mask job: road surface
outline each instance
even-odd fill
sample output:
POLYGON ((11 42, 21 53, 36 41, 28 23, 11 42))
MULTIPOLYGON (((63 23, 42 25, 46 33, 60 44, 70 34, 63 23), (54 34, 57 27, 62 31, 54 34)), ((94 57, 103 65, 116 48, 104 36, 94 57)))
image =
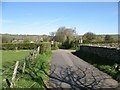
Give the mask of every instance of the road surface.
POLYGON ((111 76, 108 75, 100 71, 99 70, 88 63, 79 58, 71 53, 73 51, 71 50, 66 50, 58 49, 60 50, 55 50, 53 51, 53 55, 50 60, 51 65, 50 76, 52 76, 53 77, 49 79, 49 87, 54 88, 79 88, 84 89, 82 88, 87 87, 87 89, 92 89, 105 88, 109 88, 109 89, 110 90, 110 88, 115 88, 118 86, 118 82, 112 79, 111 76))

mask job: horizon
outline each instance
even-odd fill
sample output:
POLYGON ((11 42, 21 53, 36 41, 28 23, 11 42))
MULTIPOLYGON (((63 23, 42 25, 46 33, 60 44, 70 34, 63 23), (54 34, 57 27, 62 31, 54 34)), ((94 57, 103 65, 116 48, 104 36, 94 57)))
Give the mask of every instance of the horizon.
POLYGON ((41 35, 46 34, 44 35, 49 35, 50 32, 56 32, 58 28, 62 26, 69 27, 76 27, 76 31, 78 35, 82 35, 87 32, 92 32, 96 34, 118 34, 118 3, 116 2, 36 2, 3 2, 2 5, 2 20, 0 20, 1 23, 2 21, 2 34, 10 33, 13 34, 17 34, 36 35, 41 35))
MULTIPOLYGON (((49 36, 51 35, 43 34, 17 34, 5 33, 0 33, 0 35, 26 35, 35 36, 33 35, 38 36, 46 35, 49 36)), ((119 35, 119 33, 115 34, 94 34, 97 35, 119 35)), ((81 36, 85 34, 80 35, 82 34, 78 34, 76 35, 81 36)), ((86 33, 87 33, 87 32, 86 31, 86 33)))

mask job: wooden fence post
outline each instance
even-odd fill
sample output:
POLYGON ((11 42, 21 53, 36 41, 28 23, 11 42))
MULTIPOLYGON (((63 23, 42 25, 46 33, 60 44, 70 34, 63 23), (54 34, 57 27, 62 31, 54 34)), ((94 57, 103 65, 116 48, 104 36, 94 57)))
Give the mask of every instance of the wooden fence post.
POLYGON ((24 60, 23 69, 22 68, 22 73, 24 73, 26 65, 26 60, 24 60))
POLYGON ((17 70, 19 63, 19 61, 16 61, 16 62, 13 74, 11 83, 10 88, 13 88, 15 83, 15 81, 17 70))
POLYGON ((6 82, 7 84, 9 88, 11 84, 10 83, 8 79, 6 79, 6 82))
POLYGON ((37 50, 38 54, 40 53, 40 45, 37 50))

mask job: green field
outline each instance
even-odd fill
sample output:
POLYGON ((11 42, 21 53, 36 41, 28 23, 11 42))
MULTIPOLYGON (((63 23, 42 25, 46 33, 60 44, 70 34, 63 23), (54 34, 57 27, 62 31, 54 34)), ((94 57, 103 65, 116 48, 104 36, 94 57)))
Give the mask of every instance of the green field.
POLYGON ((19 61, 24 59, 26 55, 27 56, 30 52, 30 50, 16 50, 18 51, 14 50, 2 50, 2 66, 5 67, 3 66, 8 66, 13 64, 16 62, 14 61, 19 61))
MULTIPOLYGON (((2 60, 2 70, 6 70, 4 71, 9 70, 2 76, 3 80, 5 78, 9 78, 7 79, 11 80, 12 75, 15 63, 17 62, 15 61, 22 61, 25 57, 26 56, 32 51, 30 50, 16 50, 18 51, 14 50, 1 50, 0 52, 1 56, 0 57, 2 60)), ((3 85, 6 86, 6 82, 2 82, 3 85)), ((1 65, 1 61, 0 63, 1 65)))

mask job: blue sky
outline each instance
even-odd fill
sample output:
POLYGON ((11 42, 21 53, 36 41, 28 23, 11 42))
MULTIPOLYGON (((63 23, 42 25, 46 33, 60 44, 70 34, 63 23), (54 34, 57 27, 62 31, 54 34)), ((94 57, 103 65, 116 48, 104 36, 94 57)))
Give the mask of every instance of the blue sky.
POLYGON ((69 27, 76 27, 76 30, 77 34, 81 34, 81 35, 87 32, 92 32, 96 34, 117 34, 118 32, 118 6, 117 2, 70 2, 72 3, 68 2, 44 2, 3 2, 2 5, 2 20, 0 20, 2 23, 2 33, 19 34, 36 34, 34 35, 49 34, 50 32, 54 32, 57 31, 58 28, 62 26, 69 27))

